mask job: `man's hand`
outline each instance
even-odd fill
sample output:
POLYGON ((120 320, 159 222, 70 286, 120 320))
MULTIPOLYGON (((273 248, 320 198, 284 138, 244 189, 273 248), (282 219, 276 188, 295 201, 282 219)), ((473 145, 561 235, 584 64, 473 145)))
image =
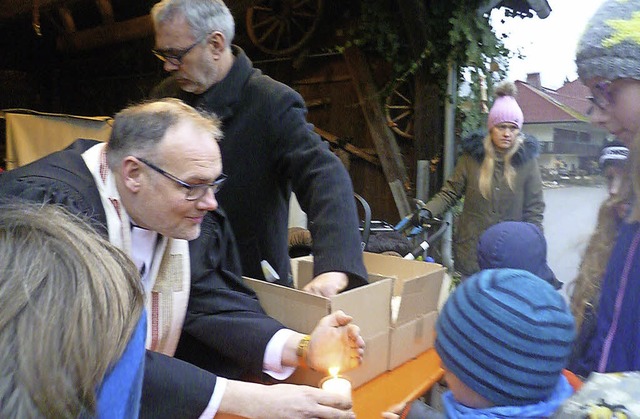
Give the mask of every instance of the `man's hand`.
POLYGON ((337 294, 344 289, 345 289, 348 284, 348 276, 342 272, 326 272, 317 276, 303 288, 304 291, 313 294, 329 297, 337 294))
POLYGON ((312 332, 307 355, 307 364, 315 370, 326 371, 333 367, 338 367, 341 372, 357 367, 362 363, 365 345, 364 339, 360 335, 360 331, 359 327, 351 323, 352 317, 339 310, 332 314, 321 319, 316 327, 312 332))
POLYGON ((351 400, 343 396, 312 387, 286 384, 270 385, 271 386, 234 381, 228 381, 226 389, 216 418, 224 418, 226 414, 255 419, 290 418, 294 419, 313 418, 328 418, 355 419, 355 414, 351 411, 352 405, 351 400))

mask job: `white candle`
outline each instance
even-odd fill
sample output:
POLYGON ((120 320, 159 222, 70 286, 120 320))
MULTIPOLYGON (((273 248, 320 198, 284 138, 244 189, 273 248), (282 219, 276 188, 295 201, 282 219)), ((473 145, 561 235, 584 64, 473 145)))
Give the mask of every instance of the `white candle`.
POLYGON ((346 378, 339 376, 330 376, 323 379, 320 383, 320 388, 329 392, 341 395, 351 399, 352 386, 350 381, 346 378))

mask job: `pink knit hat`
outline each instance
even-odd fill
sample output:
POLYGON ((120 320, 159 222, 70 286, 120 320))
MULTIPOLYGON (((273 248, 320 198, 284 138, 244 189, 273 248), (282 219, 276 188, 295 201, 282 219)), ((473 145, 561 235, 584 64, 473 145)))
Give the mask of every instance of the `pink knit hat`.
POLYGON ((487 125, 489 130, 490 130, 496 125, 507 122, 517 125, 519 129, 521 129, 524 121, 523 112, 516 101, 515 96, 517 93, 517 89, 514 83, 509 81, 504 81, 496 86, 495 92, 496 98, 490 111, 488 117, 487 125))

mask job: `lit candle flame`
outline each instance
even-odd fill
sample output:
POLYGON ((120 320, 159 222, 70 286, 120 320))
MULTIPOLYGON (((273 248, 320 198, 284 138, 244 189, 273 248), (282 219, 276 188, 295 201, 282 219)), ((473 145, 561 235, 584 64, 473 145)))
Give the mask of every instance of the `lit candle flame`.
POLYGON ((337 377, 339 373, 340 369, 339 367, 330 367, 329 370, 329 374, 333 377, 337 377))

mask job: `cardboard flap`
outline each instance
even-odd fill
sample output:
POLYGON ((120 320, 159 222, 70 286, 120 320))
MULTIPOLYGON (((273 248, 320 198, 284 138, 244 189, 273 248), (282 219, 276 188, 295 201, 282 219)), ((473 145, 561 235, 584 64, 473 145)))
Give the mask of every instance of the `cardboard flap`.
POLYGON ((406 280, 397 282, 403 282, 403 287, 396 325, 402 324, 413 319, 417 316, 421 316, 433 311, 437 305, 444 276, 444 268, 430 273, 425 276, 418 278, 406 280))
POLYGON ((272 317, 285 325, 289 328, 302 333, 311 333, 315 327, 319 319, 329 314, 331 305, 329 299, 294 289, 246 277, 243 277, 245 281, 256 293, 264 310, 272 317), (290 315, 293 311, 297 314, 294 316, 290 315))
POLYGON ((401 259, 395 256, 378 254, 367 252, 363 252, 363 259, 368 272, 379 274, 385 276, 396 276, 400 278, 409 278, 418 277, 443 268, 441 264, 429 263, 420 261, 401 259))
POLYGON ((350 290, 339 294, 331 298, 331 311, 342 310, 347 314, 354 318, 354 323, 359 326, 362 337, 370 337, 384 332, 390 327, 391 293, 393 281, 388 278, 378 280, 366 286, 350 290))
POLYGON ((294 281, 294 285, 296 289, 301 289, 309 283, 310 283, 314 276, 313 273, 313 256, 306 256, 297 258, 291 260, 291 264, 294 281))

